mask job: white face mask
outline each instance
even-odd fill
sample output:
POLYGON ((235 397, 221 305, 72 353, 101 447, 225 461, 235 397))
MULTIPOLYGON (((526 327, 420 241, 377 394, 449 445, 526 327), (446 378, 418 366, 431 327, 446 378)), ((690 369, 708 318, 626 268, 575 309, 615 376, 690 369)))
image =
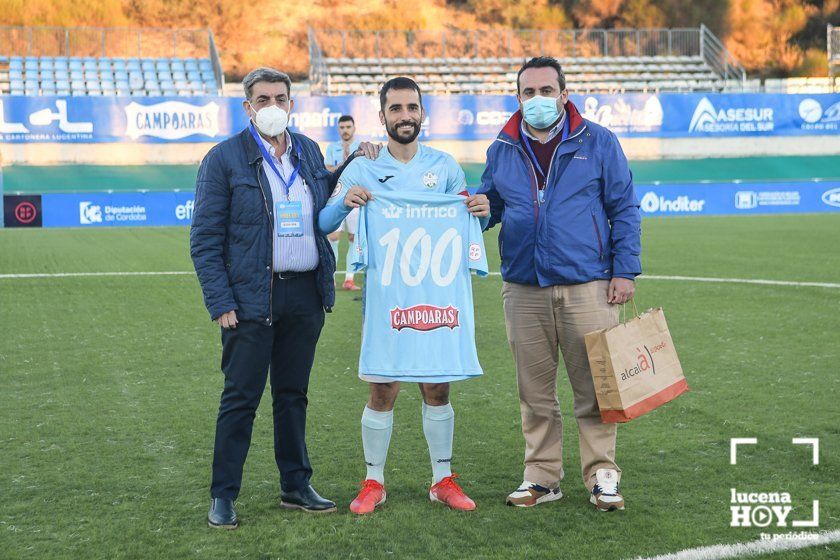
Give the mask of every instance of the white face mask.
MULTIPOLYGON (((270 105, 255 112, 254 121, 257 128, 265 135, 271 137, 275 137, 284 133, 288 124, 288 113, 277 105, 270 105)), ((252 104, 250 108, 254 109, 252 104)))

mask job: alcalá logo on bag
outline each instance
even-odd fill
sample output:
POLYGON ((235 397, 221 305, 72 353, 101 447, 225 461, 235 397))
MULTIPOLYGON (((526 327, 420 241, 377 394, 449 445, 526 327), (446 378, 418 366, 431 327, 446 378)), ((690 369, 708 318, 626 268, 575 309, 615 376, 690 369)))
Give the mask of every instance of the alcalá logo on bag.
POLYGON ((650 348, 643 344, 641 348, 637 347, 636 350, 638 353, 636 357, 636 363, 631 367, 625 369, 620 376, 621 381, 625 381, 649 371, 651 375, 656 375, 656 370, 653 355, 666 347, 667 343, 663 341, 658 344, 650 348))

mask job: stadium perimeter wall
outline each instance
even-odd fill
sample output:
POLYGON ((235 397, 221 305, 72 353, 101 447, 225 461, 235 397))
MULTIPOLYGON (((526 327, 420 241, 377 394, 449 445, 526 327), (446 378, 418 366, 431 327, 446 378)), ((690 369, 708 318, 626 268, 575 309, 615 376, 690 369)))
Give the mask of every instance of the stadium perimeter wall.
MULTIPOLYGON (((110 97, 46 97, 0 96, 0 156, 5 164, 35 165, 73 163, 127 165, 152 163, 177 164, 198 162, 211 147, 248 124, 240 99, 227 97, 142 98, 110 97)), ((840 155, 840 94, 707 94, 680 94, 572 95, 572 100, 586 117, 617 133, 630 160, 789 155, 840 155)), ((449 152, 462 162, 483 162, 486 149, 517 106, 515 98, 507 96, 453 96, 424 97, 428 116, 421 133, 421 140, 449 152)), ((337 140, 336 122, 341 114, 353 114, 360 137, 378 141, 386 137, 378 118, 378 99, 363 96, 299 97, 291 118, 291 126, 323 144, 337 140)))

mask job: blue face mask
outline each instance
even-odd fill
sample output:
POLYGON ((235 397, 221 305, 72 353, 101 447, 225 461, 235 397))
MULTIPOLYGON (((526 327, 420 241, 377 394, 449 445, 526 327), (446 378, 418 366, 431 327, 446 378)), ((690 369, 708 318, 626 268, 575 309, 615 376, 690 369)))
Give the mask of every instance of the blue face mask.
POLYGON ((523 103, 522 111, 524 119, 528 124, 536 129, 541 130, 548 128, 560 118, 561 113, 557 108, 557 98, 539 96, 535 96, 523 103))

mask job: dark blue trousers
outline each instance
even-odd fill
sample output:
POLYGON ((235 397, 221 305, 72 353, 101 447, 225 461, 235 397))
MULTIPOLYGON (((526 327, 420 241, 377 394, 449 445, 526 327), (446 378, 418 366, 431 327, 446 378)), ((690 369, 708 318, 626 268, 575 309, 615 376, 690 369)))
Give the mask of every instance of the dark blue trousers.
POLYGON ((274 431, 274 451, 283 491, 290 491, 308 485, 312 472, 305 441, 305 433, 308 384, 316 346, 324 321, 323 302, 316 288, 315 273, 285 280, 274 277, 272 295, 272 326, 241 320, 236 329, 222 330, 222 369, 225 379, 217 420, 212 473, 211 498, 237 499, 241 486, 243 468, 250 445, 255 414, 267 381, 270 376, 274 431))

